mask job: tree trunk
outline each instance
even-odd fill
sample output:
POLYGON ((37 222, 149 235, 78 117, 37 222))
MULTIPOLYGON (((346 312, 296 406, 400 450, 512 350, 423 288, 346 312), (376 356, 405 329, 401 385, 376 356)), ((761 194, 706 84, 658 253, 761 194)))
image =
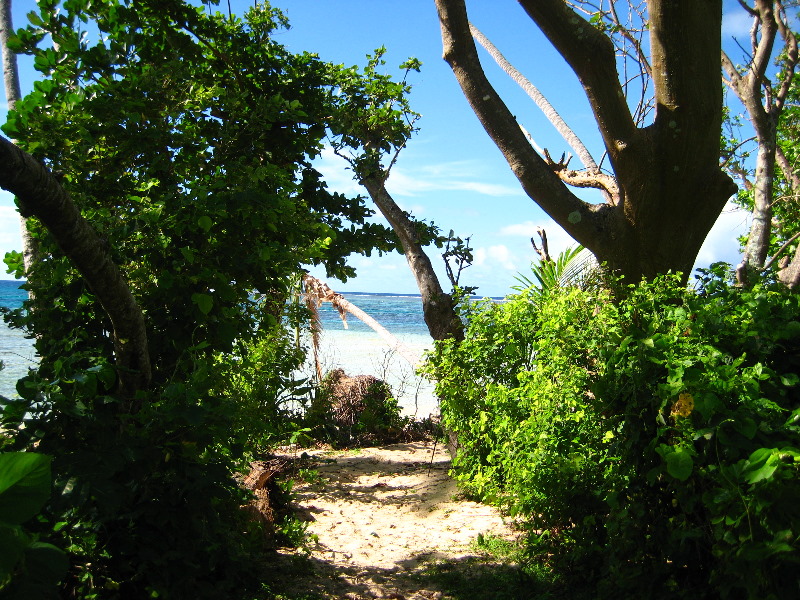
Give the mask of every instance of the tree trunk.
POLYGON ((613 42, 560 0, 520 0, 521 5, 570 65, 583 86, 603 138, 620 190, 620 203, 589 204, 573 194, 529 144, 512 115, 483 73, 470 32, 464 0, 436 0, 442 31, 445 60, 449 63, 466 97, 487 132, 503 154, 527 194, 571 236, 631 282, 670 271, 680 271, 687 280, 702 243, 736 186, 719 168, 722 92, 719 82, 722 13, 720 0, 649 0, 650 40, 657 107, 654 124, 644 128, 636 128, 619 80, 613 42))
POLYGON ((775 143, 775 129, 773 125, 773 137, 759 140, 753 191, 754 206, 751 214, 752 222, 748 236, 744 254, 744 261, 750 268, 759 269, 763 267, 768 256, 772 229, 772 204, 774 185, 774 173, 776 164, 775 143))
MULTIPOLYGON (((21 98, 21 89, 18 72, 18 66, 16 54, 9 49, 7 45, 8 38, 13 31, 12 10, 12 0, 0 0, 0 45, 2 49, 3 74, 6 97, 9 110, 13 110, 16 104, 21 98)), ((27 224, 27 219, 20 215, 20 230, 22 242, 23 263, 26 276, 30 271, 31 267, 36 260, 37 252, 35 240, 31 236, 27 224)))
POLYGON ((800 244, 798 244, 794 255, 790 262, 777 273, 780 281, 792 290, 798 289, 800 285, 800 244))
POLYGON ((0 187, 16 195, 23 216, 35 215, 47 228, 65 255, 72 260, 103 307, 112 322, 119 392, 124 397, 132 399, 137 390, 145 389, 150 383, 151 370, 144 317, 120 272, 112 260, 107 247, 81 215, 69 196, 50 172, 32 156, 24 152, 4 138, 0 137, 0 187))
POLYGON ((414 224, 398 206, 386 189, 385 184, 385 173, 364 178, 361 182, 365 187, 376 205, 398 235, 410 268, 422 297, 424 319, 433 340, 443 340, 448 338, 463 339, 463 324, 456 313, 452 297, 443 291, 431 262, 419 240, 414 224))
MULTIPOLYGON (((722 53, 722 65, 728 79, 724 81, 744 105, 756 134, 758 149, 755 174, 755 182, 752 187, 754 206, 752 213, 752 222, 744 254, 743 264, 746 269, 762 269, 767 259, 772 229, 772 208, 777 151, 777 135, 778 123, 791 87, 798 59, 798 49, 796 37, 784 20, 785 14, 782 1, 755 0, 753 7, 747 7, 754 20, 751 36, 751 49, 750 62, 741 74, 726 53, 722 53), (777 85, 772 86, 767 77, 767 70, 771 65, 774 48, 778 35, 785 43, 780 61, 781 73, 777 85)), ((787 180, 794 184, 796 177, 787 172, 787 180)))

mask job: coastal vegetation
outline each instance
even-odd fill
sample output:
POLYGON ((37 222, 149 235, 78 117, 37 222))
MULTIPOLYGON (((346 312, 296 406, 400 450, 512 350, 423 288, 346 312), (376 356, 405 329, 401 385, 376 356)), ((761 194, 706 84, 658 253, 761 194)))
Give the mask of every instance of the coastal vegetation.
POLYGON ((445 427, 457 433, 460 444, 453 471, 469 492, 486 501, 498 503, 526 522, 528 559, 548 563, 565 582, 585 584, 588 597, 632 596, 655 598, 790 598, 797 589, 798 466, 800 462, 800 401, 797 372, 800 353, 800 298, 781 285, 764 281, 744 291, 733 286, 725 265, 717 265, 688 290, 675 275, 636 285, 613 279, 608 287, 585 290, 579 288, 527 289, 499 304, 486 301, 463 306, 468 327, 463 343, 440 342, 428 366, 441 401, 445 427))
MULTIPOLYGON (((14 193, 31 242, 28 253, 10 253, 4 261, 30 294, 23 309, 7 312, 7 321, 35 338, 39 367, 17 383, 18 398, 2 399, 0 450, 0 596, 12 598, 272 598, 264 519, 253 518, 253 503, 269 498, 259 480, 285 501, 291 488, 264 459, 259 476, 243 476, 278 446, 326 441, 338 447, 411 435, 389 388, 375 377, 351 378, 336 371, 309 383, 292 375, 306 358, 294 334, 311 316, 293 297, 307 267, 322 265, 331 278, 353 277, 350 255, 403 251, 416 275, 435 347, 425 368, 441 398, 442 424, 454 442, 453 473, 469 496, 500 506, 522 524, 521 544, 482 538, 476 545, 507 555, 546 583, 542 593, 572 597, 786 599, 797 595, 800 528, 800 303, 791 261, 774 263, 779 254, 797 251, 797 177, 791 165, 797 140, 794 35, 781 33, 787 45, 773 136, 757 143, 777 145, 768 165, 781 177, 771 193, 786 193, 769 211, 757 186, 739 194, 775 231, 760 244, 773 261, 746 259, 747 275, 736 280, 729 265, 714 264, 687 285, 701 243, 735 187, 720 163, 724 111, 719 57, 721 2, 647 2, 653 58, 635 55, 655 87, 653 123, 644 126, 629 106, 617 70, 614 36, 638 39, 601 9, 584 18, 576 3, 551 0, 520 2, 584 83, 614 172, 583 172, 604 197, 597 205, 582 200, 567 185, 585 186, 564 164, 539 155, 481 73, 463 0, 437 0, 447 59, 479 118, 514 169, 524 189, 601 262, 588 277, 563 276, 573 255, 542 261, 505 302, 473 301, 463 288, 444 293, 423 247, 437 243, 458 260, 470 260, 466 243, 400 211, 384 187, 394 161, 416 128, 405 78, 420 63, 405 61, 400 82, 381 74, 383 49, 369 56, 364 69, 336 66, 311 53, 291 53, 274 39, 287 18, 260 2, 239 19, 178 0, 40 1, 27 26, 5 40, 10 51, 30 54, 41 77, 29 95, 15 99, 0 140, 0 186, 14 193), (391 226, 376 224, 364 199, 331 192, 312 162, 327 142, 345 157, 391 226), (82 33, 87 27, 102 34, 95 42, 82 33)), ((747 9, 762 30, 786 19, 782 1, 772 13, 762 0, 747 9)), ((304 524, 289 518, 267 524, 296 545, 306 544, 304 524)), ((296 477, 320 486, 318 474, 307 468, 296 477)), ((747 159, 726 162, 747 179, 747 159)), ((726 70, 733 87, 740 74, 726 70)))

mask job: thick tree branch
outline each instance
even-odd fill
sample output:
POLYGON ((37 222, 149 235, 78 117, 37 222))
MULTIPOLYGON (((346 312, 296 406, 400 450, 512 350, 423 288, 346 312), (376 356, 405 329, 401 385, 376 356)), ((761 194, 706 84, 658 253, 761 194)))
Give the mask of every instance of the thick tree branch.
MULTIPOLYGON (((719 154, 719 130, 721 123, 722 90, 719 84, 722 4, 720 0, 706 0, 699 2, 688 0, 650 0, 649 5, 651 50, 657 111, 656 120, 659 127, 682 130, 689 129, 696 132, 691 138, 692 145, 702 141, 704 147, 693 150, 707 159, 707 153, 719 154), (700 131, 709 134, 701 136, 700 131)), ((667 137, 677 137, 674 132, 667 132, 667 137)), ((689 148, 680 148, 684 153, 689 148)))
POLYGON ((521 5, 571 67, 583 86, 604 140, 612 165, 616 163, 618 153, 622 151, 636 131, 636 127, 619 80, 613 42, 560 0, 520 0, 521 5))
POLYGON ((572 193, 533 149, 515 119, 484 74, 470 30, 464 0, 436 0, 442 32, 444 56, 454 73, 465 96, 487 132, 503 154, 526 193, 577 240, 584 245, 595 237, 599 219, 608 205, 592 205, 583 201, 572 193))
POLYGON ((774 109, 777 113, 782 111, 791 88, 799 58, 797 38, 786 22, 785 10, 781 2, 776 2, 776 9, 775 13, 777 29, 784 42, 785 57, 782 64, 784 71, 780 86, 776 94, 774 94, 774 109))
POLYGON ((0 187, 16 195, 24 216, 36 216, 47 228, 66 256, 71 259, 103 307, 112 323, 120 394, 131 399, 136 391, 147 387, 152 376, 143 315, 119 270, 113 262, 105 245, 83 217, 66 192, 51 173, 33 157, 26 153, 4 138, 0 136, 0 187))
POLYGON ((755 10, 758 15, 755 20, 754 27, 755 32, 760 30, 760 40, 755 33, 752 38, 757 41, 753 48, 754 52, 752 61, 747 79, 752 93, 756 93, 764 78, 771 61, 772 53, 777 32, 776 15, 773 10, 772 0, 755 0, 755 10))
POLYGON ((443 292, 430 260, 419 240, 415 225, 396 203, 385 187, 386 178, 384 172, 360 179, 360 183, 366 188, 372 199, 398 236, 411 271, 414 276, 423 301, 423 316, 432 338, 436 340, 443 340, 448 338, 463 339, 463 326, 454 312, 452 296, 443 292))

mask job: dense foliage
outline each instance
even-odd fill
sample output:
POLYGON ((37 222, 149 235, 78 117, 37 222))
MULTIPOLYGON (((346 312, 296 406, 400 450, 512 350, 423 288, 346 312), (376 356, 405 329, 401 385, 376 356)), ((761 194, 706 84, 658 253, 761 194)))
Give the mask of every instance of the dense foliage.
POLYGON ((657 597, 790 598, 798 591, 798 537, 800 533, 800 379, 800 297, 765 282, 745 291, 731 286, 718 270, 704 274, 696 290, 685 290, 674 276, 611 291, 554 288, 551 292, 525 291, 499 304, 487 301, 465 306, 468 334, 463 344, 439 343, 427 369, 437 378, 445 425, 458 433, 461 449, 455 465, 457 476, 474 495, 503 504, 528 523, 530 553, 549 562, 572 582, 585 581, 593 597, 657 597))
MULTIPOLYGON (((31 532, 68 551, 71 565, 61 593, 82 598, 231 598, 247 594, 253 571, 248 563, 260 539, 238 508, 248 499, 232 476, 249 458, 292 433, 285 401, 300 392, 289 377, 302 358, 283 330, 285 304, 293 278, 308 264, 324 264, 330 274, 344 279, 354 273, 345 261, 350 253, 393 250, 397 241, 388 229, 367 221, 371 213, 360 200, 330 193, 310 162, 319 153, 334 104, 337 68, 308 53, 292 54, 272 39, 271 32, 286 21, 268 5, 258 4, 241 20, 176 1, 43 1, 13 42, 18 51, 31 53, 42 78, 9 116, 2 130, 56 172, 86 219, 100 233, 127 280, 146 318, 153 383, 134 398, 119 397, 109 321, 97 298, 38 222, 28 221, 39 254, 25 286, 33 296, 12 320, 35 336, 39 371, 17 384, 21 399, 2 401, 2 429, 17 433, 1 441, 7 450, 37 450, 53 457, 53 495, 31 532)), ((12 253, 5 261, 21 275, 21 255, 12 253)))

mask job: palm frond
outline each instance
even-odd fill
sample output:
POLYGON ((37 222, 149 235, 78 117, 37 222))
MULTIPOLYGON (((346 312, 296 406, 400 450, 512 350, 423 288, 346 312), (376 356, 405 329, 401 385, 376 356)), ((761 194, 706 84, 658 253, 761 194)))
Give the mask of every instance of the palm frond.
MULTIPOLYGON (((322 302, 330 302, 335 307, 343 321, 345 328, 347 328, 346 315, 348 313, 353 315, 375 331, 388 345, 415 367, 419 364, 421 357, 401 342, 384 327, 373 318, 362 310, 348 301, 340 294, 333 291, 327 284, 308 274, 304 274, 303 282, 306 292, 306 297, 310 297, 316 304, 315 311, 322 302)), ((317 357, 317 349, 318 341, 313 341, 314 331, 312 328, 312 344, 314 344, 315 363, 319 375, 321 369, 317 357)), ((319 329, 321 333, 321 324, 319 329)))
POLYGON ((512 287, 516 292, 535 291, 540 294, 556 289, 575 286, 585 288, 596 276, 599 266, 592 252, 579 245, 571 247, 560 253, 555 260, 540 262, 531 266, 531 272, 533 279, 520 273, 515 278, 521 285, 512 287))

